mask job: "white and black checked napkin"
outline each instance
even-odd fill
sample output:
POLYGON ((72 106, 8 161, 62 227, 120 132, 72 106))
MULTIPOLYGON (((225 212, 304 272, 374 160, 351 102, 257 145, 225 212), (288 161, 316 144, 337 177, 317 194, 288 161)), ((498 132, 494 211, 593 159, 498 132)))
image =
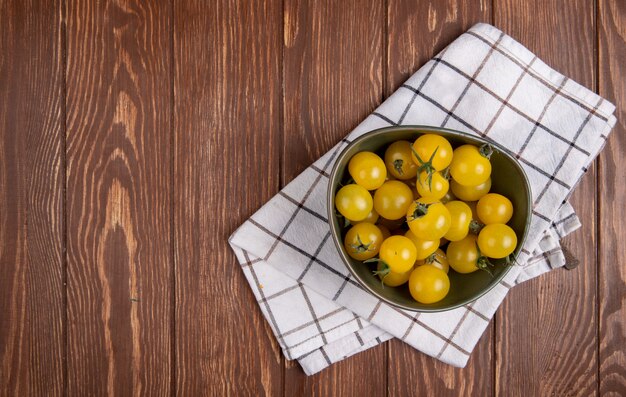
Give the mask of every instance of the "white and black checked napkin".
POLYGON ((614 105, 550 68, 522 45, 492 26, 479 23, 461 36, 417 72, 343 140, 290 183, 240 227, 229 240, 262 310, 288 359, 297 359, 307 374, 313 374, 333 363, 395 337, 423 352, 451 365, 464 367, 475 345, 510 288, 518 283, 566 264, 558 240, 580 226, 579 220, 567 200, 572 190, 602 148, 615 121, 614 105), (443 313, 411 313, 387 305, 361 288, 343 264, 330 237, 326 206, 328 175, 336 157, 352 140, 366 132, 391 125, 432 125, 461 130, 498 142, 519 159, 531 182, 534 205, 529 234, 517 261, 523 265, 513 267, 502 282, 480 299, 463 307, 443 313))

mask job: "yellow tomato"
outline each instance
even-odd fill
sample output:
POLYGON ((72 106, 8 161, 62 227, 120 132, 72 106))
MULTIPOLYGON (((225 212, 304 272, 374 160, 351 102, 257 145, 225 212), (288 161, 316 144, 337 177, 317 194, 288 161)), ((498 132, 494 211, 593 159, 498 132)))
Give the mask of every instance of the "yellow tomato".
POLYGON ((471 273, 479 269, 478 265, 478 261, 480 257, 476 241, 476 235, 470 234, 463 239, 459 241, 449 243, 446 254, 449 264, 456 272, 464 274, 471 273))
POLYGON ((377 154, 370 152, 364 151, 356 154, 352 157, 348 165, 348 171, 351 176, 358 185, 362 186, 368 190, 374 190, 380 187, 385 181, 387 173, 385 165, 382 159, 377 154))
POLYGON ((449 181, 439 172, 435 172, 430 175, 425 171, 422 171, 417 178, 416 187, 417 191, 421 197, 428 197, 436 199, 442 199, 447 193, 449 189, 449 181))
POLYGON ((458 241, 466 237, 469 231, 470 224, 472 219, 472 215, 470 207, 462 201, 455 200, 447 203, 445 205, 450 214, 451 220, 449 231, 443 236, 450 241, 458 241))
POLYGON ((429 304, 437 302, 443 299, 448 294, 450 287, 450 282, 446 273, 442 270, 431 265, 423 265, 415 268, 411 274, 409 280, 409 290, 413 298, 420 303, 429 304))
POLYGON ((416 248, 416 260, 422 260, 433 254, 437 249, 439 245, 439 240, 430 241, 432 240, 424 240, 418 239, 412 231, 409 230, 403 235, 412 241, 416 248))
POLYGON ((403 236, 392 236, 383 241, 380 248, 379 255, 380 260, 386 264, 389 272, 399 273, 403 273, 409 270, 414 266, 416 258, 416 249, 411 240, 403 236))
POLYGON ((451 223, 450 214, 445 205, 435 199, 425 198, 421 198, 410 205, 406 214, 408 227, 418 239, 435 241, 438 240, 447 233, 451 223))
POLYGON ((476 207, 478 218, 485 224, 493 224, 497 223, 506 224, 511 219, 513 212, 513 207, 511 202, 509 199, 502 195, 494 193, 489 193, 482 197, 478 202, 476 207))
POLYGON ((337 193, 335 197, 335 205, 338 211, 346 218, 351 221, 360 221, 366 218, 372 210, 373 206, 373 202, 371 194, 363 187, 356 184, 349 184, 342 187, 337 193))
POLYGON ((378 227, 370 223, 360 223, 350 228, 347 232, 344 239, 344 247, 349 256, 357 260, 362 261, 372 258, 378 254, 383 241, 383 237, 382 233, 378 227))
POLYGON ((465 201, 477 201, 483 196, 488 193, 491 187, 491 178, 488 178, 485 182, 479 185, 473 186, 465 186, 461 185, 453 179, 450 182, 450 187, 454 195, 459 199, 465 201))
POLYGON ((405 217, 407 209, 413 200, 413 194, 408 186, 404 182, 392 180, 386 182, 379 188, 375 191, 373 202, 374 208, 378 214, 384 218, 391 220, 395 220, 405 217))
POLYGON ((513 253, 517 245, 517 237, 513 229, 506 225, 502 224, 488 224, 480 232, 478 236, 478 246, 482 254, 490 258, 504 258, 513 253))
POLYGON ((416 262, 416 266, 429 265, 434 266, 442 270, 447 273, 449 272, 449 263, 446 255, 442 249, 438 249, 432 254, 423 260, 419 260, 416 262))
POLYGON ((491 164, 488 156, 477 147, 473 145, 467 144, 459 147, 454 150, 453 157, 450 167, 450 173, 453 179, 463 186, 476 186, 485 182, 491 176, 491 164))
POLYGON ((411 143, 407 141, 401 140, 393 143, 386 149, 384 159, 389 174, 398 179, 403 180, 414 178, 417 174, 418 167, 412 159, 411 143))
POLYGON ((451 145, 444 137, 434 134, 423 134, 413 144, 413 160, 419 167, 429 166, 436 171, 441 171, 450 165, 453 157, 453 151, 451 145))

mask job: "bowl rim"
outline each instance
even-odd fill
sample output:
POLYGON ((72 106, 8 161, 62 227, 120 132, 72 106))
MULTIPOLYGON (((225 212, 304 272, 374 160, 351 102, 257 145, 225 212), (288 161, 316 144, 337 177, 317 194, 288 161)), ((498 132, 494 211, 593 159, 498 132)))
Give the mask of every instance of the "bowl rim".
POLYGON ((488 143, 503 155, 513 162, 520 172, 526 189, 526 199, 529 204, 529 208, 527 212, 523 236, 518 240, 520 251, 527 237, 532 217, 532 203, 531 188, 527 174, 517 159, 512 155, 510 151, 498 143, 488 138, 448 128, 424 125, 404 125, 384 127, 372 130, 361 135, 349 143, 338 155, 328 178, 327 201, 327 214, 333 242, 344 264, 352 275, 365 290, 384 302, 401 309, 413 312, 435 313, 452 310, 476 301, 495 287, 511 270, 511 266, 507 267, 503 272, 499 274, 489 286, 472 298, 466 299, 445 308, 422 308, 418 309, 395 302, 381 295, 367 284, 349 264, 350 260, 344 250, 339 237, 341 233, 333 221, 336 216, 334 208, 334 191, 331 187, 336 179, 340 162, 346 154, 352 147, 369 138, 394 131, 413 131, 417 133, 442 132, 463 137, 482 143, 488 143))

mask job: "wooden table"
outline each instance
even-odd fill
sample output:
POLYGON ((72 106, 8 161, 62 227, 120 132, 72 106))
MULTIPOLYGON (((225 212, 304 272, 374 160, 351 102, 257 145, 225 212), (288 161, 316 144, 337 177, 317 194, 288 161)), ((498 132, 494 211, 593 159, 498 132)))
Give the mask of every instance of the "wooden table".
POLYGON ((622 0, 437 0, 337 1, 158 1, 0 0, 0 395, 217 395, 496 395, 624 395, 626 391, 626 268, 624 212, 626 150, 626 2, 622 0), (480 21, 491 22, 526 45, 550 65, 617 104, 619 122, 604 151, 575 192, 572 201, 585 226, 562 243, 582 261, 575 271, 558 270, 512 290, 463 370, 449 367, 395 340, 344 361, 310 378, 295 363, 285 361, 226 242, 227 237, 241 222, 356 125, 415 70, 466 29, 480 21))

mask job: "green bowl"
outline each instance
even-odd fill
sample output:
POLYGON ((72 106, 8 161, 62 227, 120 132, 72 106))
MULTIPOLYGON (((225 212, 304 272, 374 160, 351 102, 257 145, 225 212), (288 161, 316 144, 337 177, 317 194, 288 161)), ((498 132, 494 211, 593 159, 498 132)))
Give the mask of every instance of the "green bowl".
POLYGON ((460 131, 428 126, 402 126, 384 128, 372 131, 361 136, 348 145, 339 156, 330 175, 327 204, 332 237, 343 261, 353 276, 366 290, 387 303, 406 310, 420 312, 439 312, 453 309, 472 302, 486 293, 502 279, 510 269, 502 260, 490 260, 495 265, 492 270, 493 276, 483 271, 478 271, 468 274, 460 274, 450 269, 449 276, 451 285, 449 294, 441 301, 431 304, 422 304, 412 298, 406 285, 399 287, 382 286, 380 279, 373 274, 375 265, 362 263, 351 258, 346 252, 343 246, 343 237, 346 230, 339 222, 334 205, 334 197, 343 180, 347 179, 348 174, 347 167, 352 156, 361 151, 377 152, 382 156, 387 145, 398 140, 407 140, 412 142, 419 136, 426 133, 434 133, 442 136, 449 140, 453 147, 465 144, 479 145, 490 143, 495 150, 491 158, 492 168, 492 183, 491 192, 502 194, 511 200, 514 208, 513 216, 509 223, 518 236, 518 244, 514 254, 516 258, 526 238, 531 216, 531 190, 526 174, 516 159, 509 154, 506 149, 495 143, 460 131))

